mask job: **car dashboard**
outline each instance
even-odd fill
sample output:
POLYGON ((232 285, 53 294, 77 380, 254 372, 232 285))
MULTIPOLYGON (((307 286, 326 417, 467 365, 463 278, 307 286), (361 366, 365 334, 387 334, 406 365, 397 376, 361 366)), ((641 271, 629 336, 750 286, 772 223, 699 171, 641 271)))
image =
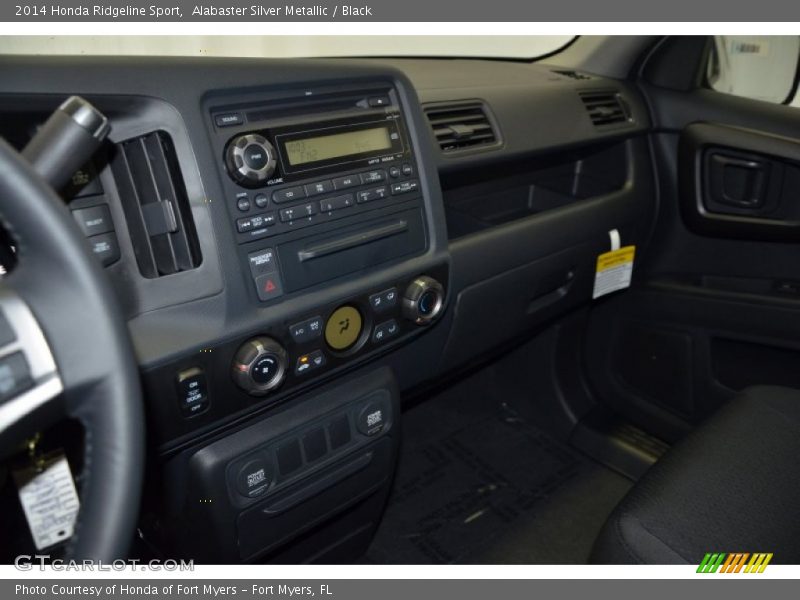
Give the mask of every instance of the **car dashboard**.
POLYGON ((165 552, 211 562, 336 560, 360 554, 379 521, 391 483, 402 433, 402 402, 493 357, 548 322, 590 302, 597 255, 609 249, 609 232, 616 229, 627 244, 645 240, 654 212, 647 111, 636 88, 628 83, 543 63, 441 59, 356 59, 298 60, 77 57, 6 57, 0 93, 1 135, 21 148, 44 118, 68 95, 82 95, 110 118, 110 138, 61 194, 116 291, 140 365, 148 424, 148 472, 140 535, 165 552))

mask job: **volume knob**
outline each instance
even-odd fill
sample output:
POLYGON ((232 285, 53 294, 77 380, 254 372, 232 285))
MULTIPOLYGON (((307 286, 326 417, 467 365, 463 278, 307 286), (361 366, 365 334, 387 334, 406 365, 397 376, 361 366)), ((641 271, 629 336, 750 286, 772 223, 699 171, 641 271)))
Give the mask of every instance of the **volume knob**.
POLYGON ((230 176, 241 185, 248 187, 257 187, 264 184, 275 172, 276 158, 276 153, 274 148, 266 138, 259 134, 251 133, 238 136, 232 139, 228 145, 225 154, 226 167, 230 176))
POLYGON ((245 342, 239 349, 234 358, 232 368, 232 376, 237 385, 251 395, 261 396, 280 386, 286 375, 287 356, 285 350, 277 341, 267 337, 258 337, 245 342))

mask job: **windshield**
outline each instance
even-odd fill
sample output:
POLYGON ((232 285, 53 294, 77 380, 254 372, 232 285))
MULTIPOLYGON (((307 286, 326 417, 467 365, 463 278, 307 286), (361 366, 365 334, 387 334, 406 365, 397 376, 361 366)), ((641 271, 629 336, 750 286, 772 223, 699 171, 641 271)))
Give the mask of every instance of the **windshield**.
POLYGON ((317 36, 110 36, 0 36, 0 54, 176 56, 251 57, 283 58, 288 57, 394 56, 471 57, 520 59, 535 59, 559 50, 573 40, 574 36, 317 36))

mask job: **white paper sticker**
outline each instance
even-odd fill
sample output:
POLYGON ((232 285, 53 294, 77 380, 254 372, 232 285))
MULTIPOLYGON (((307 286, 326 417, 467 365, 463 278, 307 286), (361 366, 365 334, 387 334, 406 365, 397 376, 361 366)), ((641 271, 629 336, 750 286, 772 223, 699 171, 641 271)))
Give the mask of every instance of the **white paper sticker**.
POLYGON ((602 254, 597 259, 596 272, 592 299, 629 287, 631 283, 635 251, 635 246, 628 246, 602 254))
POLYGON ((72 536, 79 507, 78 496, 66 457, 61 452, 47 459, 41 472, 32 467, 13 471, 13 476, 17 486, 21 502, 37 551, 66 540, 72 536))

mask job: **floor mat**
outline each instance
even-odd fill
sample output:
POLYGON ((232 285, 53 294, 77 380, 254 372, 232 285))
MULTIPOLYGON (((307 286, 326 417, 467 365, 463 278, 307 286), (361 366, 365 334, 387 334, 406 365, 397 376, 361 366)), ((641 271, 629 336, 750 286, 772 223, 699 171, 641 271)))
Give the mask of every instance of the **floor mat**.
POLYGON ((520 416, 509 403, 495 401, 478 379, 465 383, 407 412, 403 419, 403 446, 394 490, 383 520, 365 562, 405 564, 456 563, 578 563, 586 561, 593 539, 611 509, 631 485, 629 481, 592 462, 568 446, 558 442, 520 416))

